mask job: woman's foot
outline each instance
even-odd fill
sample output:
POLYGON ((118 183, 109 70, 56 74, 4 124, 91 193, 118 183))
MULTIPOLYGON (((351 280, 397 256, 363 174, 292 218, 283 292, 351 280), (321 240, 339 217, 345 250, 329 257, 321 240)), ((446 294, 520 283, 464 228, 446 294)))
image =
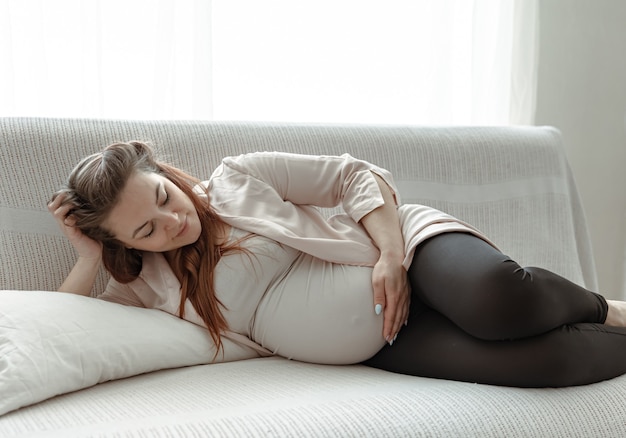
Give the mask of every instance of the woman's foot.
POLYGON ((607 316, 604 324, 612 326, 617 326, 626 327, 626 302, 622 301, 612 300, 607 300, 608 308, 607 316))

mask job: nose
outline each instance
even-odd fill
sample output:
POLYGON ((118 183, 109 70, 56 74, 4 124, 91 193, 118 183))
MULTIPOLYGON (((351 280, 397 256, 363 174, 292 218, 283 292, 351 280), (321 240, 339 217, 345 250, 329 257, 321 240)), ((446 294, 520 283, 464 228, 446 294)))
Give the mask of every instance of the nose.
POLYGON ((171 211, 170 212, 164 213, 163 219, 163 223, 166 230, 176 229, 179 225, 179 217, 177 212, 171 211))

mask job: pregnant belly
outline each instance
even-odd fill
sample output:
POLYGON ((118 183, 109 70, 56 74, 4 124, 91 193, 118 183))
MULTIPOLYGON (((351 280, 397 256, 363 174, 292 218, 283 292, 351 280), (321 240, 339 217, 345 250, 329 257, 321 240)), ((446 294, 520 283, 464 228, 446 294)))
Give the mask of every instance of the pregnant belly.
POLYGON ((375 314, 371 281, 372 268, 332 264, 302 253, 289 271, 265 296, 257 309, 251 333, 255 341, 279 355, 292 359, 309 362, 328 364, 344 364, 357 363, 369 358, 382 348, 385 342, 382 336, 383 316, 375 314))

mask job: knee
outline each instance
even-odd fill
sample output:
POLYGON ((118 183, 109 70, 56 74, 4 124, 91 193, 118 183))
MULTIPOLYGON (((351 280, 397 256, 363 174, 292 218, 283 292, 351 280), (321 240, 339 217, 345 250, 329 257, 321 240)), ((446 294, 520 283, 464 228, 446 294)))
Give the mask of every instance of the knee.
POLYGON ((471 286, 475 289, 467 295, 471 298, 471 302, 465 303, 465 318, 459 324, 465 331, 477 338, 490 341, 515 339, 529 335, 529 326, 533 325, 539 313, 531 296, 528 291, 533 281, 533 268, 523 268, 511 260, 507 259, 482 276, 476 284, 471 286))

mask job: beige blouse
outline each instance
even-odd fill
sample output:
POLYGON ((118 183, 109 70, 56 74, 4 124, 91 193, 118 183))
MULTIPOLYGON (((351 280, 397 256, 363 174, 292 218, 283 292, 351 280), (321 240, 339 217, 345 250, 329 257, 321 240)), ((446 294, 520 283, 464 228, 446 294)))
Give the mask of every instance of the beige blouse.
MULTIPOLYGON (((358 220, 384 203, 383 198, 373 173, 379 175, 390 187, 395 197, 405 244, 404 268, 409 269, 416 246, 427 238, 441 233, 455 231, 469 232, 492 243, 473 227, 447 214, 426 206, 412 204, 402 205, 392 175, 386 170, 346 154, 341 156, 312 156, 272 152, 260 152, 224 159, 208 181, 201 183, 207 188, 211 204, 219 215, 234 229, 264 237, 265 241, 276 243, 307 256, 308 276, 320 266, 338 266, 371 268, 378 259, 379 252, 358 220), (345 213, 326 219, 317 207, 331 207, 342 206, 345 213)), ((156 308, 177 315, 180 298, 180 285, 162 254, 146 253, 143 258, 143 269, 137 279, 125 285, 111 280, 101 298, 129 305, 156 308)), ((225 315, 232 331, 226 336, 246 344, 250 339, 269 348, 260 350, 268 354, 279 354, 300 359, 322 362, 314 357, 335 357, 322 351, 311 355, 285 345, 286 341, 262 339, 250 324, 251 312, 230 312, 225 315)), ((359 296, 366 304, 362 311, 367 313, 351 319, 362 321, 367 319, 369 337, 375 327, 378 336, 368 341, 361 354, 337 362, 346 363, 356 357, 361 357, 382 346, 382 319, 373 317, 373 296, 366 298, 359 296)), ((277 310, 265 319, 307 311, 306 302, 299 310, 297 300, 281 311, 274 295, 273 305, 277 310)), ((220 299, 227 303, 232 301, 227 294, 239 294, 239 288, 227 288, 217 269, 216 284, 221 284, 220 299)), ((358 293, 350 295, 350 300, 362 293, 364 278, 371 278, 370 270, 345 270, 360 278, 354 284, 361 284, 358 293)), ((185 320, 204 325, 188 301, 185 307, 185 320)), ((316 283, 332 289, 328 274, 316 283)), ((292 328, 279 325, 275 333, 288 333, 292 328)), ((301 327, 301 333, 315 332, 316 327, 301 327)), ((265 263, 263 268, 271 272, 274 268, 271 263, 265 263)), ((338 290, 350 283, 344 276, 338 290)), ((294 282, 288 282, 290 288, 297 289, 294 282)), ((352 301, 351 307, 362 308, 352 301)), ((369 284, 366 296, 372 294, 369 284)))
POLYGON ((426 239, 442 232, 457 231, 470 232, 493 244, 472 226, 433 208, 417 204, 402 205, 399 194, 390 172, 366 161, 356 159, 347 154, 340 156, 313 156, 274 152, 258 152, 224 159, 204 186, 208 187, 211 204, 222 218, 232 226, 267 237, 325 260, 343 264, 373 266, 378 259, 378 251, 365 230, 359 223, 361 218, 385 202, 372 172, 378 174, 390 187, 395 197, 405 243, 405 258, 403 264, 406 269, 410 266, 416 246, 426 239), (326 219, 316 207, 332 207, 341 206, 346 213, 326 219))

